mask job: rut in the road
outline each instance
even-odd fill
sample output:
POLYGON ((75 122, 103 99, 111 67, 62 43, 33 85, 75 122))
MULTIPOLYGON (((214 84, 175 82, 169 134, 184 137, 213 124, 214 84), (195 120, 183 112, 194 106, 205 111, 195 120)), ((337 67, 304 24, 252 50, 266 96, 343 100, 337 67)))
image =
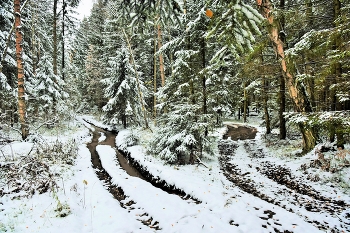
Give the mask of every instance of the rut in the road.
MULTIPOLYGON (((289 202, 295 206, 303 206, 303 208, 310 212, 326 212, 335 217, 346 209, 349 205, 340 200, 334 200, 322 196, 319 192, 297 180, 293 177, 289 169, 274 164, 269 162, 262 163, 250 164, 249 166, 259 172, 266 177, 280 185, 278 185, 275 192, 282 195, 290 195, 289 202), (311 198, 305 198, 304 195, 305 195, 311 198)), ((272 204, 280 206, 290 212, 294 212, 296 211, 285 206, 275 197, 270 197, 255 187, 260 187, 256 182, 247 177, 248 173, 242 173, 240 168, 232 162, 232 158, 235 154, 235 151, 238 147, 238 143, 230 140, 221 140, 219 143, 219 150, 221 155, 219 160, 222 169, 226 178, 244 191, 272 204)), ((266 157, 263 150, 256 147, 254 140, 248 140, 244 142, 243 146, 251 158, 257 159, 266 157)), ((304 219, 317 227, 321 230, 329 230, 332 232, 342 232, 339 228, 332 229, 327 222, 321 223, 315 220, 311 221, 307 219, 309 218, 304 215, 304 219)), ((342 222, 341 226, 349 225, 345 221, 339 220, 342 222)))
MULTIPOLYGON (((95 127, 95 131, 93 133, 93 137, 91 142, 87 146, 90 151, 91 155, 91 159, 94 170, 98 177, 104 184, 107 189, 113 196, 115 198, 120 202, 120 206, 130 211, 133 209, 132 205, 136 203, 132 201, 125 203, 124 201, 128 197, 124 193, 123 189, 113 184, 112 178, 106 171, 103 167, 98 154, 95 147, 99 144, 114 146, 115 142, 115 135, 110 132, 103 130, 99 128, 95 127), (106 141, 99 143, 98 141, 101 132, 106 135, 106 141)), ((119 161, 122 161, 124 170, 127 167, 127 174, 144 179, 144 177, 135 169, 130 167, 123 159, 118 156, 119 161)), ((153 218, 151 217, 146 220, 139 220, 144 224, 150 227, 150 228, 159 229, 157 221, 152 224, 153 218)), ((143 214, 147 216, 147 213, 143 214)))
MULTIPOLYGON (((130 212, 134 209, 133 205, 137 203, 129 199, 126 201, 127 197, 124 193, 123 189, 114 185, 112 181, 112 177, 106 172, 102 165, 98 154, 96 150, 96 145, 108 145, 115 148, 115 134, 106 130, 93 126, 95 129, 92 140, 87 146, 91 154, 91 159, 94 170, 98 177, 104 184, 108 191, 119 201, 121 206, 126 209, 130 212), (100 133, 104 133, 107 139, 102 142, 99 142, 100 133)), ((157 177, 158 178, 153 177, 151 173, 145 169, 135 160, 127 152, 126 154, 121 151, 116 150, 117 156, 120 164, 123 169, 131 176, 139 177, 140 178, 151 183, 154 186, 161 189, 166 192, 170 194, 174 194, 180 196, 182 199, 187 200, 191 199, 195 203, 201 203, 198 200, 188 195, 183 191, 175 187, 176 186, 169 185, 164 181, 157 177)), ((159 230, 159 222, 153 220, 152 216, 149 216, 148 213, 143 213, 145 214, 141 215, 139 220, 144 224, 154 229, 159 230)))

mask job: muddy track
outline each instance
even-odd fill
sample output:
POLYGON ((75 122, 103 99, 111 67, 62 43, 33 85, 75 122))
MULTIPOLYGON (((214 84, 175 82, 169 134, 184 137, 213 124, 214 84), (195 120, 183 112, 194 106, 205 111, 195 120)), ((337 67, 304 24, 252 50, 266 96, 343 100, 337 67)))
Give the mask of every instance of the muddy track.
MULTIPOLYGON (((178 195, 180 197, 185 200, 192 200, 194 203, 199 204, 202 202, 193 197, 182 190, 173 185, 168 184, 165 180, 160 179, 160 177, 156 177, 151 173, 136 160, 132 157, 128 151, 123 151, 117 148, 117 153, 118 159, 120 163, 123 168, 129 175, 138 177, 152 184, 154 187, 159 188, 166 192, 170 194, 178 195), (127 166, 123 166, 124 163, 127 166)), ((109 145, 115 149, 115 137, 118 132, 114 130, 115 131, 108 131, 108 129, 104 129, 100 128, 85 120, 86 122, 95 127, 95 130, 100 131, 106 134, 107 138, 104 142, 98 143, 101 145, 109 145)), ((96 147, 97 143, 95 146, 96 147)))
MULTIPOLYGON (((96 145, 110 145, 115 143, 115 136, 113 133, 100 129, 96 127, 93 135, 92 142, 87 145, 87 146, 91 153, 91 157, 92 167, 94 168, 95 172, 99 179, 113 196, 113 197, 119 201, 121 207, 128 210, 128 213, 134 209, 133 204, 136 204, 131 200, 126 201, 128 197, 124 193, 123 189, 113 184, 112 178, 103 167, 98 154, 96 150, 96 145), (101 132, 106 134, 106 140, 103 142, 98 142, 99 137, 101 132)), ((153 218, 151 217, 144 220, 138 219, 140 221, 145 225, 149 227, 157 230, 159 229, 158 222, 154 222, 152 225, 153 218)), ((131 171, 128 168, 128 174, 144 179, 144 178, 135 171, 131 171)), ((145 212, 141 217, 148 216, 145 212)))
MULTIPOLYGON (((309 212, 327 213, 332 216, 339 219, 341 223, 341 227, 346 229, 346 225, 349 225, 348 221, 341 220, 338 215, 350 207, 350 206, 341 200, 333 200, 323 196, 311 187, 303 183, 299 180, 292 176, 291 171, 285 167, 268 162, 259 163, 257 159, 266 157, 262 149, 257 148, 254 140, 248 140, 243 143, 243 146, 248 153, 249 157, 254 160, 252 164, 248 164, 248 166, 269 179, 277 184, 273 187, 276 196, 269 196, 263 193, 264 189, 256 188, 262 185, 249 178, 249 172, 243 173, 239 167, 232 160, 239 145, 237 142, 225 140, 221 140, 219 143, 219 150, 221 155, 219 161, 224 174, 227 179, 244 191, 272 204, 280 206, 290 212, 300 215, 299 208, 303 208, 309 212), (287 198, 288 202, 294 206, 293 208, 284 204, 287 198), (279 196, 285 197, 280 199, 279 196)), ((308 216, 302 216, 306 221, 316 226, 321 230, 332 232, 342 232, 342 229, 333 228, 326 222, 319 222, 316 220, 310 220, 308 216)))
MULTIPOLYGON (((310 186, 305 184, 301 180, 294 176, 289 168, 279 165, 274 164, 268 161, 264 161, 266 162, 258 163, 260 165, 254 168, 263 175, 264 175, 271 180, 290 189, 289 193, 291 194, 291 191, 298 193, 302 195, 306 195, 312 198, 316 202, 312 204, 309 200, 304 200, 308 203, 304 203, 307 210, 313 212, 318 212, 325 211, 331 214, 340 214, 345 210, 350 208, 350 205, 346 203, 342 200, 334 200, 330 198, 324 196, 319 192, 310 186)), ((244 145, 249 154, 252 150, 251 151, 251 147, 254 143, 245 143, 244 145)), ((263 156, 258 156, 258 158, 264 158, 265 156, 261 150, 258 154, 263 156)), ((257 157, 256 155, 253 157, 257 157)))
POLYGON ((179 189, 174 185, 170 185, 165 181, 159 178, 160 177, 155 177, 135 159, 131 157, 130 153, 128 151, 126 152, 119 150, 120 153, 124 153, 122 154, 128 159, 129 163, 139 171, 145 179, 145 180, 149 182, 154 186, 161 189, 166 192, 170 194, 174 194, 179 196, 180 197, 185 200, 191 200, 197 204, 201 204, 201 201, 184 192, 183 190, 179 189))
MULTIPOLYGON (((102 129, 95 126, 91 122, 85 121, 95 128, 93 135, 92 142, 87 145, 88 148, 91 153, 91 159, 94 170, 98 177, 104 184, 107 189, 113 196, 116 199, 120 202, 120 206, 126 209, 130 212, 134 209, 135 202, 124 194, 123 188, 117 186, 112 183, 112 178, 103 167, 96 149, 96 145, 108 145, 115 149, 115 136, 117 132, 110 132, 106 129, 102 129), (100 133, 104 133, 107 139, 102 142, 99 142, 100 133)), ((197 204, 201 203, 200 201, 187 194, 182 190, 177 188, 173 185, 169 185, 163 180, 158 177, 154 177, 151 173, 135 160, 131 157, 129 152, 125 153, 118 149, 116 152, 120 166, 131 176, 138 177, 150 183, 155 187, 161 189, 167 193, 177 195, 184 200, 190 200, 197 204)), ((145 213, 139 216, 138 220, 149 227, 156 230, 160 230, 158 221, 154 221, 153 217, 148 215, 148 213, 145 213)))

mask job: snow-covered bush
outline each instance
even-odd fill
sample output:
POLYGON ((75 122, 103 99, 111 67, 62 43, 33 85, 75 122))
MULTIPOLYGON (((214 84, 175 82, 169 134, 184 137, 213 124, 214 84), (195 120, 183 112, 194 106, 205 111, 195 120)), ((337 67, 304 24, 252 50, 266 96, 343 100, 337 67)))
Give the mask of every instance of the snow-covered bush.
POLYGON ((73 161, 77 154, 77 144, 73 141, 63 142, 57 141, 53 143, 48 143, 42 138, 37 137, 29 153, 19 157, 13 155, 8 155, 2 151, 1 152, 2 156, 0 162, 0 196, 8 195, 12 198, 21 197, 27 197, 37 193, 41 194, 53 190, 56 186, 57 177, 61 172, 57 170, 53 170, 54 164, 69 165, 73 165, 73 161))

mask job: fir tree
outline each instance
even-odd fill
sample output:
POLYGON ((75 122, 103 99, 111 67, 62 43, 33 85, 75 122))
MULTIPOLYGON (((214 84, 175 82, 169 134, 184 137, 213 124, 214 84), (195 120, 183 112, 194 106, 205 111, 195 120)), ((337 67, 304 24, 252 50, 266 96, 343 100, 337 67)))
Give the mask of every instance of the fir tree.
MULTIPOLYGON (((115 58, 110 56, 107 71, 107 76, 109 77, 100 81, 105 85, 105 97, 109 99, 107 103, 103 108, 105 121, 109 123, 116 124, 120 119, 125 129, 127 126, 127 122, 135 123, 137 124, 141 121, 142 115, 141 105, 138 98, 138 94, 136 76, 135 72, 138 72, 130 62, 130 53, 124 42, 121 47, 117 49, 115 58)), ((148 92, 141 82, 142 93, 146 94, 148 92)))

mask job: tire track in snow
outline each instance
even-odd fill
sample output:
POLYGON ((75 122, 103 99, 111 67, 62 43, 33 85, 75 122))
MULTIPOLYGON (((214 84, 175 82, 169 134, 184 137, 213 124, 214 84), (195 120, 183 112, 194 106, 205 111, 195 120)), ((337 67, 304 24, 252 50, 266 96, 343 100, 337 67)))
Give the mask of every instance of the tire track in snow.
POLYGON ((219 146, 221 153, 220 162, 226 178, 244 191, 250 193, 263 200, 283 208, 304 218, 306 222, 311 223, 316 226, 321 230, 331 230, 331 232, 341 232, 348 229, 346 219, 341 220, 339 216, 334 212, 341 214, 345 209, 343 202, 333 201, 326 198, 315 198, 315 195, 308 196, 309 192, 302 190, 303 185, 299 185, 294 181, 289 181, 289 187, 278 180, 277 178, 283 175, 278 176, 278 171, 276 171, 276 166, 270 163, 270 169, 263 163, 259 163, 257 160, 265 157, 263 150, 251 149, 254 145, 256 147, 254 140, 248 140, 244 142, 231 142, 230 149, 225 149, 228 145, 222 140, 219 146), (329 219, 329 222, 318 222, 321 213, 323 219, 329 219), (341 223, 334 227, 330 222, 335 221, 341 223), (273 180, 275 176, 277 180, 273 180), (238 162, 239 166, 235 163, 238 162), (319 208, 323 208, 321 211, 319 208), (266 190, 271 190, 270 192, 266 190))

